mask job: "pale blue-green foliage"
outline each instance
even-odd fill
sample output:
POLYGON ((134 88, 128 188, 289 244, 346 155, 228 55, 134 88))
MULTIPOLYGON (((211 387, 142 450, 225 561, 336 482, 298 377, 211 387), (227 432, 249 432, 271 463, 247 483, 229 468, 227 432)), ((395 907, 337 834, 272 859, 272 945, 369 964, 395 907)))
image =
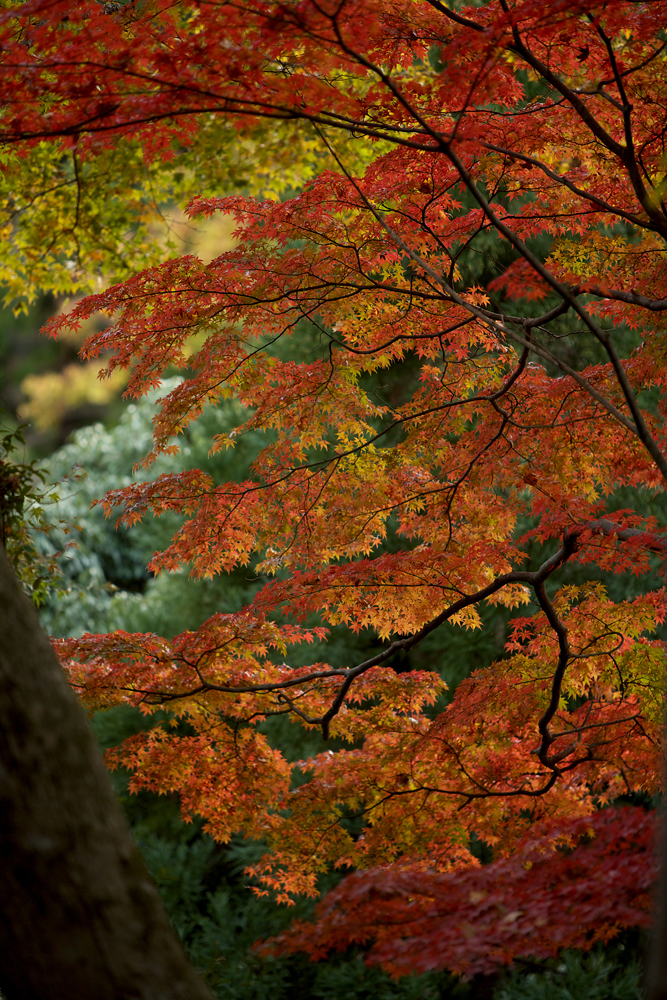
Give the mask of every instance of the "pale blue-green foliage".
POLYGON ((79 430, 70 442, 51 455, 46 463, 51 479, 59 479, 77 467, 86 473, 84 480, 60 491, 64 498, 47 512, 54 526, 49 539, 38 542, 57 551, 65 543, 57 526, 58 519, 79 525, 75 546, 68 549, 63 558, 64 571, 72 586, 69 594, 48 603, 41 613, 45 629, 55 636, 79 635, 85 632, 107 632, 119 628, 131 631, 149 631, 171 636, 187 628, 195 628, 213 612, 236 610, 253 591, 248 573, 212 580, 188 581, 187 570, 152 577, 145 567, 155 552, 166 546, 179 523, 178 516, 168 513, 159 518, 147 517, 130 530, 116 524, 116 518, 105 518, 101 508, 90 505, 110 490, 118 489, 137 481, 156 478, 161 473, 197 466, 211 472, 216 480, 241 478, 257 450, 258 442, 244 438, 236 448, 209 460, 208 451, 213 434, 228 432, 241 418, 233 403, 210 409, 181 440, 179 455, 162 457, 148 470, 133 471, 133 466, 151 449, 155 399, 173 387, 174 379, 150 396, 128 406, 117 425, 109 430, 99 423, 79 430))
POLYGON ((507 974, 502 984, 494 993, 494 1000, 642 1000, 642 971, 640 961, 632 951, 628 952, 623 946, 617 947, 612 946, 606 950, 600 949, 586 953, 576 951, 564 952, 555 968, 537 972, 527 972, 518 967, 507 974))

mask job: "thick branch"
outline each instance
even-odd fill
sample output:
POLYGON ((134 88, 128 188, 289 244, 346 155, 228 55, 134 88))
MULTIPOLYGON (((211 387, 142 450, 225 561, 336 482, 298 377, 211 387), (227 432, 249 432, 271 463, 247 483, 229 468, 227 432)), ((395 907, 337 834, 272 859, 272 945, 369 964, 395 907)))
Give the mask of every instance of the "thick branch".
POLYGON ((657 312, 667 310, 667 299, 652 299, 633 290, 629 292, 617 289, 602 289, 598 287, 588 287, 584 290, 589 294, 605 299, 620 301, 638 306, 648 310, 657 312))
POLYGON ((558 616, 547 595, 543 579, 535 585, 535 592, 539 603, 558 639, 559 645, 559 660, 552 679, 551 697, 545 712, 538 722, 538 729, 542 738, 541 744, 538 750, 538 756, 541 762, 546 767, 558 773, 557 762, 549 758, 549 750, 554 740, 549 729, 549 725, 559 707, 563 679, 570 657, 570 650, 568 640, 568 630, 558 616))

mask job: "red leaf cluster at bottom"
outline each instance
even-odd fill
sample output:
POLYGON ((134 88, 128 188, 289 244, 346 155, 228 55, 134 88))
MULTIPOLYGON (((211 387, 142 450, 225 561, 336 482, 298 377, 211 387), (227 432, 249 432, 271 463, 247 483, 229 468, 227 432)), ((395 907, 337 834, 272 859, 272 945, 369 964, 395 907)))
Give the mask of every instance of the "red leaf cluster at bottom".
POLYGON ((315 960, 356 943, 368 947, 367 960, 398 976, 444 968, 468 978, 477 974, 489 974, 518 957, 541 959, 555 956, 564 948, 588 949, 597 942, 611 939, 624 928, 651 924, 652 891, 657 875, 656 814, 637 807, 607 808, 591 816, 560 821, 542 829, 511 856, 483 866, 442 873, 421 867, 393 865, 355 873, 345 878, 318 906, 316 923, 296 922, 283 934, 259 946, 262 951, 280 954, 303 951, 315 960))

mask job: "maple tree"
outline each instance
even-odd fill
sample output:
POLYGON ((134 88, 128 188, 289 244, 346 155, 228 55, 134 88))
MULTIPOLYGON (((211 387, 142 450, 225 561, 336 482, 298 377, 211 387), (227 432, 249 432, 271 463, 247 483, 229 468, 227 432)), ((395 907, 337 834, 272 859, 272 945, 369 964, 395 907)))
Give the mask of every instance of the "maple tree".
POLYGON ((159 261, 87 297, 47 326, 53 337, 104 311, 112 323, 85 341, 84 358, 112 354, 106 372, 129 369, 128 393, 139 397, 176 368, 185 376, 164 398, 146 465, 177 448, 177 436, 209 405, 233 397, 246 409, 236 429, 210 442, 218 452, 252 431, 266 439, 245 480, 219 484, 199 469, 174 472, 106 494, 105 511, 121 507, 124 524, 172 510, 184 518, 170 545, 152 559, 155 573, 189 564, 197 577, 251 565, 264 584, 249 605, 171 639, 141 634, 86 635, 57 644, 74 685, 91 708, 128 702, 150 713, 168 706, 174 717, 111 753, 111 761, 133 769, 133 788, 179 791, 185 815, 199 813, 219 840, 238 829, 266 839, 270 852, 253 874, 281 898, 315 890, 317 876, 330 865, 370 868, 426 859, 436 875, 473 864, 472 833, 510 858, 537 824, 552 839, 622 794, 659 791, 664 651, 654 632, 665 618, 664 592, 649 570, 664 553, 659 497, 667 477, 664 442, 665 186, 665 3, 491 2, 469 8, 441 2, 151 3, 122 5, 35 0, 3 9, 0 136, 16 151, 5 176, 52 147, 95 170, 120 144, 133 142, 147 164, 185 161, 217 121, 230 121, 243 139, 261 120, 287 123, 308 147, 308 168, 300 192, 290 199, 197 193, 187 208, 192 217, 233 214, 238 245, 207 264, 192 255, 159 261), (436 671, 397 671, 391 664, 444 624, 477 630, 485 603, 514 609, 504 657, 459 685, 445 710, 436 710, 445 685, 436 671), (358 664, 289 666, 290 645, 325 642, 328 626, 379 635, 381 648, 358 664), (292 764, 261 728, 272 715, 286 715, 337 740, 334 749, 292 764), (631 573, 645 581, 632 597, 614 595, 600 574, 631 573), (567 577, 576 566, 587 582, 567 577))
POLYGON ((509 857, 477 868, 473 873, 468 869, 436 875, 422 866, 360 872, 347 878, 318 904, 318 922, 295 921, 291 929, 263 947, 267 952, 303 951, 318 960, 334 948, 343 950, 354 944, 372 945, 367 958, 397 975, 446 967, 464 975, 489 975, 516 956, 534 960, 553 957, 566 948, 587 949, 618 934, 620 928, 650 925, 655 875, 654 818, 642 808, 602 810, 591 818, 561 821, 544 840, 537 831, 509 857), (564 912, 574 916, 570 923, 563 919, 564 912), (609 905, 607 894, 613 894, 613 910, 609 905))

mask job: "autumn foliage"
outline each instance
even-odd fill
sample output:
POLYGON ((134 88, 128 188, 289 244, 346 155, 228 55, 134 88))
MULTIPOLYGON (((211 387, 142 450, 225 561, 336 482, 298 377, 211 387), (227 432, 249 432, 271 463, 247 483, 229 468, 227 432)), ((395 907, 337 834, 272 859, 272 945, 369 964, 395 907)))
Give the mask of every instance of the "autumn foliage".
POLYGON ((304 182, 289 199, 199 193, 189 202, 190 217, 235 216, 237 246, 207 264, 193 256, 162 260, 90 295, 48 325, 53 337, 102 311, 111 325, 85 342, 84 358, 112 355, 106 371, 129 369, 128 394, 140 396, 177 368, 184 378, 161 402, 151 456, 170 451, 203 408, 231 398, 239 403, 238 427, 210 442, 214 454, 254 431, 265 442, 244 480, 219 483, 200 470, 172 473, 109 493, 101 502, 127 524, 171 510, 183 518, 171 544, 150 563, 154 573, 189 565, 197 577, 249 566, 263 583, 251 605, 172 639, 120 632, 61 641, 58 648, 74 684, 91 708, 129 702, 148 713, 167 707, 174 718, 115 750, 112 760, 133 770, 133 787, 179 791, 185 814, 200 813, 212 835, 225 840, 236 829, 266 839, 270 851, 253 874, 281 897, 315 890, 317 876, 332 865, 374 870, 352 876, 324 906, 313 952, 354 940, 375 941, 373 956, 392 970, 414 969, 424 940, 423 962, 470 973, 515 955, 546 955, 644 921, 652 864, 646 846, 650 824, 639 812, 596 811, 624 794, 659 790, 664 650, 654 634, 665 617, 665 592, 650 571, 666 550, 657 497, 665 488, 665 316, 667 312, 665 166, 667 2, 499 0, 468 8, 435 0, 267 3, 96 3, 35 0, 4 8, 1 19, 0 136, 17 151, 8 174, 49 146, 84 169, 124 144, 138 143, 147 164, 188 158, 216 120, 232 121, 241 141, 276 126, 304 149, 304 182), (484 605, 501 605, 513 612, 503 656, 459 685, 446 709, 438 670, 397 671, 395 659, 443 626, 480 629, 484 605), (279 713, 336 739, 335 748, 294 765, 269 740, 262 722, 279 713), (325 630, 340 625, 380 640, 364 662, 329 665, 325 630), (551 829, 592 843, 555 856, 530 835, 551 829), (624 916, 616 921, 603 907, 618 898, 601 877, 613 853, 624 916), (493 867, 471 870, 473 833, 497 851, 493 867), (386 936, 380 921, 388 905, 410 922, 399 938, 386 936), (615 573, 639 578, 630 597, 601 582, 615 573), (290 646, 313 643, 310 665, 290 666, 290 646), (340 911, 351 912, 351 931, 336 923, 340 911))
POLYGON ((443 968, 468 976, 489 975, 515 958, 550 959, 566 948, 588 949, 598 941, 606 941, 626 927, 650 925, 653 881, 655 877, 654 818, 641 808, 627 808, 601 811, 592 817, 553 823, 548 831, 535 830, 511 857, 481 866, 438 875, 422 866, 396 866, 355 873, 347 878, 318 905, 317 923, 297 922, 282 936, 263 946, 263 951, 302 951, 316 959, 358 943, 369 948, 368 959, 397 975, 443 968))

